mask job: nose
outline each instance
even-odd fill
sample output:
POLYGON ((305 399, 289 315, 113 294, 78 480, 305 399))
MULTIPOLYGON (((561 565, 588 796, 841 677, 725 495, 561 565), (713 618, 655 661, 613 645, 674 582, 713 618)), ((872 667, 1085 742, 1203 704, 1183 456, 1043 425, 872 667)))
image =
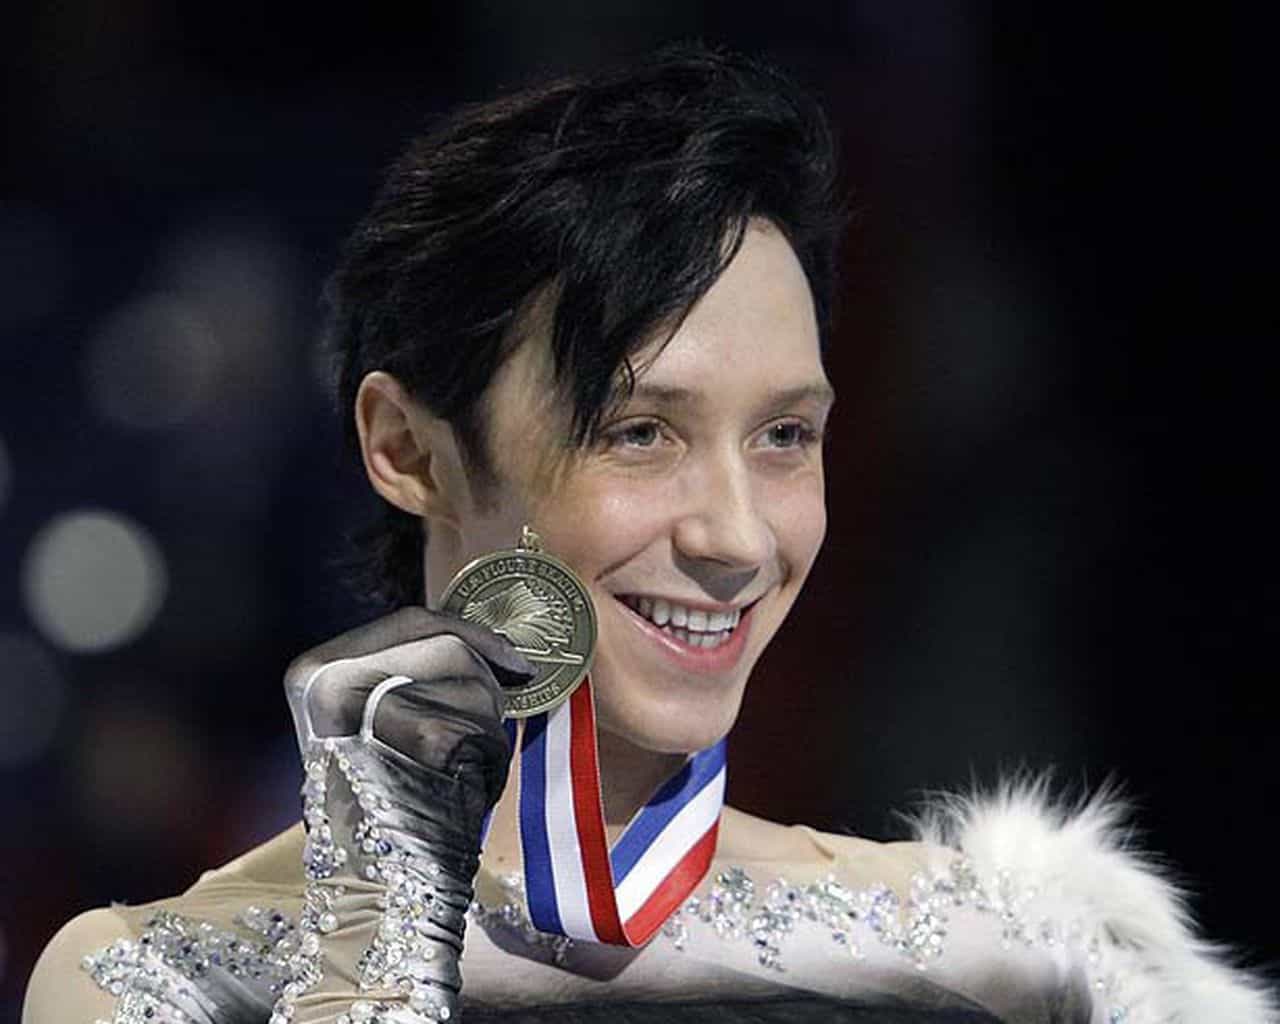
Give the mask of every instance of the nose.
POLYGON ((728 600, 743 589, 776 554, 776 537, 757 496, 749 469, 739 456, 716 460, 689 482, 689 501, 675 523, 674 542, 677 566, 694 579, 716 600, 728 600))

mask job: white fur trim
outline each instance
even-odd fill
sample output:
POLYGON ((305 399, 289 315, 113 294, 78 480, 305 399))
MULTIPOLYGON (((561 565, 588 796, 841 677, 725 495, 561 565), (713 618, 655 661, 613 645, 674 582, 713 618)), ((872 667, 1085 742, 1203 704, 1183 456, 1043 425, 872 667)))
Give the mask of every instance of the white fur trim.
MULTIPOLYGON (((1231 965, 1228 948, 1196 938, 1186 895, 1150 856, 1132 848, 1127 806, 1106 789, 1077 807, 1067 807, 1051 799, 1046 779, 1003 783, 994 794, 934 797, 924 811, 911 819, 917 838, 935 848, 939 869, 959 850, 968 856, 981 877, 991 878, 1004 871, 1035 888, 1038 912, 1082 923, 1085 934, 1103 938, 1104 966, 1120 975, 1126 1022, 1148 1021, 1184 1024, 1257 1024, 1280 1021, 1275 994, 1261 978, 1231 965)), ((1095 1010, 1094 1021, 1106 1018, 1095 1010)))

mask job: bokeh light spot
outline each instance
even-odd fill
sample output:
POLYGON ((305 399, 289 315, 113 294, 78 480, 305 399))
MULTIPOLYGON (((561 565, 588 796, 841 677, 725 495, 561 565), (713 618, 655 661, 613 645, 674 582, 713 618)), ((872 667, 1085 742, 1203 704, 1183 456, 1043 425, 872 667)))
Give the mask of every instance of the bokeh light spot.
POLYGON ((145 529, 115 513, 99 510, 81 510, 59 516, 36 535, 27 551, 22 574, 23 595, 29 613, 45 636, 58 647, 77 652, 99 652, 122 646, 135 638, 148 626, 163 603, 168 577, 160 550, 145 529))
POLYGON ((55 734, 67 701, 67 684, 53 657, 32 637, 15 633, 0 633, 0 766, 12 767, 35 759, 47 749, 55 734))
POLYGON ((139 429, 162 429, 181 425, 202 413, 215 395, 223 360, 222 347, 214 332, 197 307, 174 296, 161 293, 148 296, 114 313, 90 343, 84 367, 85 383, 91 405, 108 421, 139 429))

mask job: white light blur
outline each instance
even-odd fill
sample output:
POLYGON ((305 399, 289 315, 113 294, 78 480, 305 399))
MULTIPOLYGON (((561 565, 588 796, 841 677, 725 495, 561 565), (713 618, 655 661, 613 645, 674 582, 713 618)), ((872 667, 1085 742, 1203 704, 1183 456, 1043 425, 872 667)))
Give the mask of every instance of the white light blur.
POLYGON ((22 582, 24 600, 30 616, 50 642, 66 650, 85 653, 105 651, 125 645, 145 630, 161 607, 167 587, 167 575, 162 554, 150 535, 140 525, 110 511, 87 509, 64 514, 43 528, 30 543, 23 565, 22 582))
POLYGON ((224 349, 225 367, 219 385, 227 399, 252 405, 282 383, 282 375, 292 366, 298 331, 293 321, 299 286, 298 256, 279 240, 274 229, 267 222, 229 220, 191 225, 174 238, 165 266, 165 278, 173 292, 201 311, 224 349))
POLYGON ((12 478, 12 465, 4 440, 0 436, 0 512, 4 507, 11 492, 12 478))
POLYGON ((44 753, 54 738, 67 701, 67 684, 52 655, 32 637, 16 633, 0 633, 0 767, 12 767, 32 761, 44 753))
POLYGON ((178 426, 200 415, 215 398, 224 359, 222 344, 198 306, 173 295, 158 293, 143 297, 111 315, 89 344, 83 369, 89 402, 108 421, 140 429, 161 429, 178 426))

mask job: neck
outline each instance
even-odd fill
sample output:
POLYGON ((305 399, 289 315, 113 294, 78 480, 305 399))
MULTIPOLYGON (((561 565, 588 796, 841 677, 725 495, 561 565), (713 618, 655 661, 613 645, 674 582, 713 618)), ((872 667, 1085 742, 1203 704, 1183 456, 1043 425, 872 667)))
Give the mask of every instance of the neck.
MULTIPOLYGON (((684 764, 686 755, 657 753, 636 746, 618 735, 601 730, 598 734, 598 746, 604 819, 608 841, 614 842, 635 814, 648 800, 656 789, 684 764)), ((511 773, 504 791, 495 809, 482 858, 482 866, 491 873, 500 874, 518 870, 522 864, 518 826, 518 757, 513 757, 511 773)))
POLYGON ((687 761, 684 754, 664 754, 646 750, 613 733, 601 731, 598 736, 598 744, 605 825, 611 841, 620 832, 660 785, 676 772, 687 761))

